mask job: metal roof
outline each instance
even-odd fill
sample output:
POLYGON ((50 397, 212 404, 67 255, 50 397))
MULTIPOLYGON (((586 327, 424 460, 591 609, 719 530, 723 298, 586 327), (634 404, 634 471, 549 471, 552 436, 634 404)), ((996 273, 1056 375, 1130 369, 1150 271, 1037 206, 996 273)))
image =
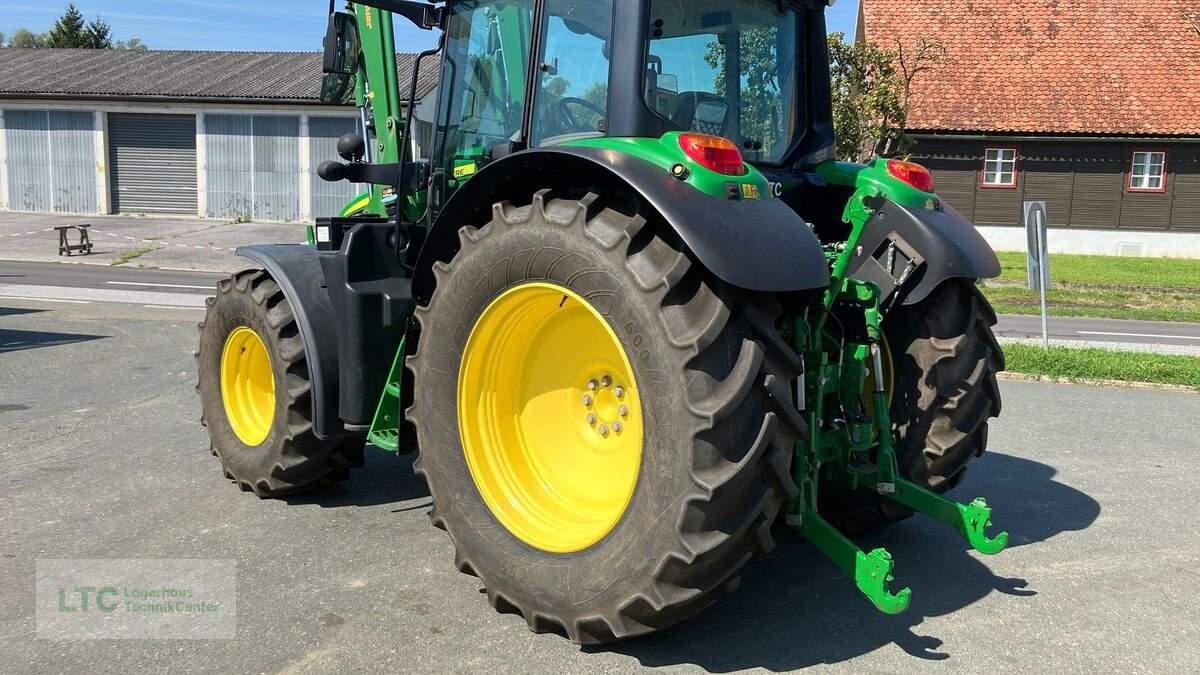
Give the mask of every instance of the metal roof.
MULTIPOLYGON (((63 98, 245 102, 318 103, 322 75, 322 54, 315 52, 249 52, 215 51, 47 49, 0 48, 0 98, 63 98)), ((437 58, 429 58, 422 65, 417 92, 419 100, 437 86, 439 70, 437 58)), ((406 96, 411 77, 415 54, 397 54, 397 64, 402 91, 406 96)))

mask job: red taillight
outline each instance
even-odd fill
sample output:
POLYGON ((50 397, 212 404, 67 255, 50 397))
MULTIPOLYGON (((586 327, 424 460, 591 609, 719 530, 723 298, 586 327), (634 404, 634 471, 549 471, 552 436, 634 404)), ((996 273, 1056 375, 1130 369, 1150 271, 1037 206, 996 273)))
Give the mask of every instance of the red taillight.
POLYGON ((721 137, 704 134, 685 133, 680 136, 679 140, 682 150, 691 158, 701 165, 718 173, 733 176, 740 176, 746 174, 746 169, 740 151, 732 141, 721 137))
POLYGON ((888 160, 887 166, 890 173, 895 177, 919 190, 930 193, 934 192, 934 180, 927 168, 915 163, 898 160, 888 160))

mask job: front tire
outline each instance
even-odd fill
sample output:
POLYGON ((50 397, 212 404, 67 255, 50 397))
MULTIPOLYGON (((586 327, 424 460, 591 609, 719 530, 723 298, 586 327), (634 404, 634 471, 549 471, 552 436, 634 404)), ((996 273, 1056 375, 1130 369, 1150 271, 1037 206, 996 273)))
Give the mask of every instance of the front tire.
POLYGON ((407 364, 415 377, 414 402, 407 415, 417 428, 419 452, 415 470, 427 479, 434 504, 431 519, 451 535, 459 570, 481 577, 493 607, 521 614, 535 632, 560 632, 579 644, 606 642, 655 631, 691 616, 737 585, 737 572, 754 553, 772 549, 771 524, 782 503, 799 492, 789 473, 793 445, 807 430, 791 403, 788 385, 800 372, 800 360, 779 338, 772 324, 780 310, 768 296, 740 292, 718 281, 686 253, 667 225, 631 207, 618 210, 594 193, 579 199, 556 198, 543 190, 526 206, 496 204, 490 224, 460 230, 460 250, 449 264, 435 264, 436 289, 427 307, 418 308, 419 345, 407 364), (587 358, 613 365, 619 359, 602 355, 606 331, 628 363, 638 405, 627 413, 641 428, 631 472, 618 475, 608 496, 585 481, 596 474, 591 448, 604 448, 610 437, 590 437, 607 418, 587 412, 603 405, 591 397, 587 358), (559 309, 591 327, 565 343, 555 337, 559 309), (479 335, 528 334, 524 359, 503 340, 480 340, 479 335), (574 510, 597 515, 590 520, 561 515, 574 510), (505 512, 508 506, 528 512, 527 519, 505 512), (539 417, 525 421, 522 411, 537 408, 539 417), (527 471, 538 475, 533 481, 518 478, 527 471))
POLYGON ((357 435, 330 440, 318 439, 313 432, 309 372, 302 339, 288 299, 266 271, 248 269, 218 283, 216 296, 208 298, 205 319, 199 324, 200 344, 195 354, 198 372, 197 390, 202 402, 201 422, 209 431, 211 452, 220 459, 225 476, 245 490, 265 498, 294 493, 346 479, 351 468, 363 466, 365 439, 357 435))

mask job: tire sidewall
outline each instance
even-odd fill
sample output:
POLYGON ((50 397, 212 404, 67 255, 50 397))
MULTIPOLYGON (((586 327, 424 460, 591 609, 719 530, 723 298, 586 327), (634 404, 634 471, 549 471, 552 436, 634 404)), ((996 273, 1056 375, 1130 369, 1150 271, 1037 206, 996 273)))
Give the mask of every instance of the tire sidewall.
POLYGON ((280 445, 281 435, 287 431, 283 424, 285 397, 279 395, 284 383, 281 376, 279 358, 280 348, 277 331, 272 329, 265 316, 257 307, 251 293, 219 292, 214 303, 208 310, 201 336, 202 346, 198 366, 200 371, 198 379, 205 420, 223 461, 236 475, 263 475, 264 469, 268 471, 276 460, 271 451, 280 445), (221 385, 221 363, 225 345, 230 334, 239 327, 249 328, 262 340, 271 359, 271 369, 276 396, 271 428, 267 438, 257 446, 248 446, 235 434, 226 412, 221 385))
POLYGON ((420 429, 420 444, 435 501, 459 550, 488 584, 521 595, 519 600, 532 611, 553 609, 557 614, 608 593, 621 600, 642 591, 656 576, 661 556, 678 544, 678 527, 690 492, 696 489, 690 478, 692 432, 673 428, 686 416, 685 385, 676 374, 681 372, 658 313, 662 293, 640 290, 625 266, 624 247, 608 251, 586 235, 580 224, 545 223, 531 207, 531 222, 510 226, 498 217, 490 226, 485 245, 469 247, 454 260, 455 274, 441 280, 423 320, 420 351, 425 352, 427 368, 416 374, 415 398, 424 405, 447 406, 439 424, 420 429), (549 282, 569 288, 588 300, 613 328, 634 370, 642 409, 644 438, 638 477, 632 499, 617 525, 598 543, 576 554, 553 554, 538 550, 517 539, 500 524, 482 498, 467 466, 458 428, 457 393, 458 375, 465 345, 480 314, 503 291, 528 282, 549 282))

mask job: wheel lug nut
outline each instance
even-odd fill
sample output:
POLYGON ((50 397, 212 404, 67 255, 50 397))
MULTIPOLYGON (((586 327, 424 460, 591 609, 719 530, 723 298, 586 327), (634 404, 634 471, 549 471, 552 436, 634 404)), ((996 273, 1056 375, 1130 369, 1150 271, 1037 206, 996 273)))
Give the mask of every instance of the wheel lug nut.
POLYGON ((596 414, 588 414, 586 420, 589 425, 595 425, 597 420, 596 414))
POLYGON ((589 395, 584 395, 583 399, 583 403, 584 405, 589 407, 592 405, 593 401, 592 397, 589 395))
POLYGON ((589 390, 594 391, 598 389, 599 385, 598 381, 594 379, 589 381, 587 386, 589 390))
POLYGON ((612 378, 606 374, 601 380, 600 384, 604 387, 609 387, 612 383, 612 378))
POLYGON ((602 425, 598 429, 598 431, 602 437, 607 437, 609 433, 609 429, 607 425, 602 425))
POLYGON ((624 387, 618 386, 614 389, 614 393, 617 398, 623 398, 625 393, 624 387))
POLYGON ((618 410, 620 416, 625 417, 629 416, 629 408, 625 405, 621 405, 618 410))
POLYGON ((613 433, 620 433, 623 429, 623 425, 619 422, 615 422, 612 426, 613 433))

